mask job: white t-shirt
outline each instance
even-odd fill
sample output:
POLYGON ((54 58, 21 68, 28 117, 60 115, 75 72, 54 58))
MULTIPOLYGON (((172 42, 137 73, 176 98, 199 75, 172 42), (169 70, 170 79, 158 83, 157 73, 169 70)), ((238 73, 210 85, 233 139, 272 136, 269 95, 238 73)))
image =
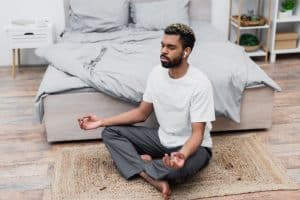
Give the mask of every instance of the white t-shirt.
POLYGON ((153 103, 155 113, 160 126, 158 132, 161 143, 166 147, 176 147, 184 144, 192 134, 192 122, 206 122, 205 131, 202 144, 200 145, 212 148, 212 142, 210 134, 211 127, 211 121, 215 120, 214 104, 213 97, 213 88, 208 78, 199 70, 192 66, 189 66, 188 70, 184 76, 176 79, 170 77, 167 69, 159 65, 153 69, 149 76, 146 89, 142 99, 146 102, 153 103))

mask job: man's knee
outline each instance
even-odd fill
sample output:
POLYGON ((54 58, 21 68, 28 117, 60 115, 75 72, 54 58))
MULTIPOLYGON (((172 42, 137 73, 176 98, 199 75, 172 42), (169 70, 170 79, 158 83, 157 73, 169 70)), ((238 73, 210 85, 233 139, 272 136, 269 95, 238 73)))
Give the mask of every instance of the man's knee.
POLYGON ((102 138, 104 142, 111 138, 117 134, 117 130, 118 131, 116 126, 107 126, 109 127, 105 127, 102 132, 102 138))

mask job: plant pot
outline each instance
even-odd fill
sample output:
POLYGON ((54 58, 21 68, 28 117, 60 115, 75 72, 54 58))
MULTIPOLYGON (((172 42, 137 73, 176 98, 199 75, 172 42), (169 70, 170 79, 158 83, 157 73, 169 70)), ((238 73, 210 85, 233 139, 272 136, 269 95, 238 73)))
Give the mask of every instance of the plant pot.
POLYGON ((251 52, 255 51, 259 49, 261 45, 259 44, 260 45, 250 46, 242 46, 245 50, 247 52, 251 52))
POLYGON ((288 18, 293 16, 293 10, 288 10, 284 11, 280 11, 279 13, 279 17, 278 15, 279 19, 281 19, 288 18))

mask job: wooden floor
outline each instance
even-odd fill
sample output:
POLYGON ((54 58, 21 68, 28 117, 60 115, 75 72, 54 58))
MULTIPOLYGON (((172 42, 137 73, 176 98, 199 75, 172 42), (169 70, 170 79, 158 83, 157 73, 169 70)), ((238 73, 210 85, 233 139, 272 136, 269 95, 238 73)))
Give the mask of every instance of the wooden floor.
MULTIPOLYGON (((11 200, 24 199, 51 199, 48 176, 50 164, 54 159, 52 154, 55 150, 64 146, 75 145, 81 145, 88 142, 60 144, 48 144, 44 132, 44 127, 35 121, 33 117, 34 109, 34 99, 46 67, 23 67, 14 81, 11 77, 10 68, 1 68, 0 70, 0 200, 7 199, 11 200)), ((298 182, 300 187, 300 55, 280 56, 276 64, 269 64, 262 67, 281 87, 283 91, 275 94, 275 105, 273 113, 273 125, 271 129, 266 131, 254 131, 263 142, 267 150, 280 160, 286 169, 288 174, 298 182)), ((229 196, 209 199, 225 200, 238 199, 248 200, 253 199, 261 200, 272 199, 296 200, 300 198, 300 191, 276 191, 274 192, 264 192, 229 196)))

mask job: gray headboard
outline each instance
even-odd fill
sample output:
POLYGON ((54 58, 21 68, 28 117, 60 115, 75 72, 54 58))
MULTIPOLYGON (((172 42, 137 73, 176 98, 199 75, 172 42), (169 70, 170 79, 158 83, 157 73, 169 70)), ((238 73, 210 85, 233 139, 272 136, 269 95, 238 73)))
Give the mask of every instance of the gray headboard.
MULTIPOLYGON (((192 20, 201 20, 210 21, 211 19, 211 9, 212 5, 211 0, 190 0, 190 16, 192 20)), ((69 13, 69 4, 70 0, 64 0, 65 16, 65 21, 67 24, 69 13)), ((130 0, 133 1, 160 1, 158 0, 130 0)))

